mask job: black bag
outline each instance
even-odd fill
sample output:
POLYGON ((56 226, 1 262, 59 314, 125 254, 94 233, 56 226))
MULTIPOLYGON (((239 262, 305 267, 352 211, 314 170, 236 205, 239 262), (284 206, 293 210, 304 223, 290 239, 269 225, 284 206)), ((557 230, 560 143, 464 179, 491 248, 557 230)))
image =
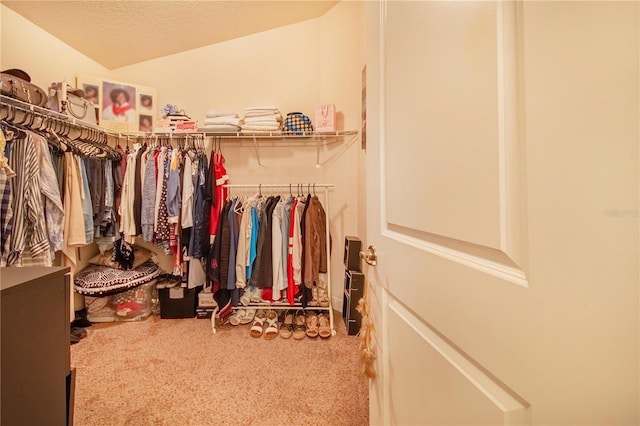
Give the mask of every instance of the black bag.
POLYGON ((298 135, 302 135, 311 133, 315 130, 309 117, 305 115, 300 112, 292 112, 287 114, 283 124, 284 134, 298 135))
POLYGON ((11 69, 0 72, 0 94, 14 98, 20 101, 41 107, 47 105, 48 97, 44 90, 30 82, 30 76, 24 71, 16 69, 11 69))

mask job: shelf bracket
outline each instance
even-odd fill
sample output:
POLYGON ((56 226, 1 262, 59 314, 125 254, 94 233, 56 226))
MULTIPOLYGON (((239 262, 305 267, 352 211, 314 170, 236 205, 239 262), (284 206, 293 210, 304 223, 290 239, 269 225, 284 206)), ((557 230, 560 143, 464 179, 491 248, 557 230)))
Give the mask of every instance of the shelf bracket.
POLYGON ((259 167, 263 167, 262 166, 260 158, 258 145, 256 136, 254 133, 253 138, 254 146, 257 160, 258 164, 259 167))

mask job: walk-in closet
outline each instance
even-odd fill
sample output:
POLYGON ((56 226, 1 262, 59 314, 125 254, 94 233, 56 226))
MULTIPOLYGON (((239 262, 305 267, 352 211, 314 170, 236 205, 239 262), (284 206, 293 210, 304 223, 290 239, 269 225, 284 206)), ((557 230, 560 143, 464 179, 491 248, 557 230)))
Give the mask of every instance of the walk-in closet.
POLYGON ((640 185, 640 1, 181 0, 83 1, 0 0, 0 424, 5 425, 443 425, 640 425, 639 189, 640 185))
MULTIPOLYGON (((152 68, 136 52, 128 64, 113 65, 107 55, 84 55, 76 44, 60 40, 23 16, 28 4, 2 5, 3 30, 2 128, 0 191, 3 195, 1 226, 2 270, 30 268, 33 283, 55 276, 63 292, 52 307, 61 321, 51 323, 49 334, 68 354, 40 374, 54 378, 45 383, 34 378, 19 386, 3 382, 3 411, 3 424, 62 419, 79 424, 298 424, 302 423, 367 424, 368 394, 357 333, 348 329, 343 313, 345 235, 358 235, 358 217, 364 195, 357 190, 363 172, 361 75, 364 64, 359 25, 349 29, 346 40, 328 31, 335 23, 360 15, 360 6, 322 2, 302 7, 295 21, 259 29, 248 26, 230 38, 183 49, 194 58, 162 55, 153 61, 175 60, 175 67, 191 69, 179 76, 152 68), (318 48, 320 35, 338 48, 319 55, 310 51, 273 61, 282 51, 282 36, 318 48), (34 53, 26 55, 7 42, 13 28, 20 28, 34 53), (34 401, 51 394, 46 410, 30 410, 24 393, 35 394, 34 401), (349 78, 332 79, 319 65, 328 60, 349 78), (256 409, 257 401, 268 401, 270 414, 256 409), (198 65, 204 57, 229 65, 198 65), (251 53, 257 43, 266 44, 259 53, 251 53), (57 47, 44 49, 42 40, 57 47)), ((49 343, 45 341, 17 366, 42 363, 49 343)), ((256 10, 236 12, 253 20, 261 6, 253 1, 256 10)), ((11 274, 13 292, 27 286, 11 274)), ((118 15, 108 1, 101 10, 118 15)))

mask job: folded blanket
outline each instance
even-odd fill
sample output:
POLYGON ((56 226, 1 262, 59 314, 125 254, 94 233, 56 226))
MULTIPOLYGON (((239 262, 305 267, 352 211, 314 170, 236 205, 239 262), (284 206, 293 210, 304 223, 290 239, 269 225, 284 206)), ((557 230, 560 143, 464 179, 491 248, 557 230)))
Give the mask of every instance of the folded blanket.
POLYGON ((244 118, 251 117, 270 117, 274 116, 281 119, 282 117, 281 113, 278 111, 275 112, 271 111, 266 111, 262 112, 249 112, 245 113, 244 118))
POLYGON ((85 295, 110 295, 150 281, 160 273, 158 266, 151 261, 147 261, 137 268, 129 270, 121 270, 112 268, 105 266, 91 264, 76 274, 74 281, 74 288, 77 293, 85 295))
POLYGON ((262 116, 246 117, 243 119, 245 124, 246 123, 265 122, 270 123, 268 122, 276 123, 281 121, 281 117, 273 115, 268 115, 270 116, 262 116))
POLYGON ((207 117, 209 118, 205 118, 204 123, 206 125, 238 125, 240 120, 240 118, 227 117, 219 117, 211 118, 207 117))
POLYGON ((280 130, 280 125, 272 125, 268 126, 268 125, 263 126, 249 125, 242 125, 241 128, 243 132, 246 131, 269 131, 280 130))
POLYGON ((205 132, 218 133, 236 133, 240 131, 240 127, 239 126, 227 125, 207 125, 201 129, 205 132))
POLYGON ((227 112, 214 110, 211 110, 207 111, 206 116, 207 118, 211 118, 227 116, 237 117, 237 114, 234 112, 227 112))

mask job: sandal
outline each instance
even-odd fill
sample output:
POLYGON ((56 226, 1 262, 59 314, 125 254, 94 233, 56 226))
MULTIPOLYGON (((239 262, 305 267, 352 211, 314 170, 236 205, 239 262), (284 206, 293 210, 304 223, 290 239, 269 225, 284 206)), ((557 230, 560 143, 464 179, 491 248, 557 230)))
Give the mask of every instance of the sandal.
POLYGON ((261 337, 263 333, 263 326, 267 316, 265 310, 261 309, 256 312, 250 331, 250 336, 257 338, 261 337))
POLYGON ((278 334, 279 330, 278 323, 278 318, 277 314, 275 310, 268 310, 266 322, 267 324, 264 334, 265 339, 268 340, 274 339, 278 334))
POLYGON ((314 312, 309 312, 306 317, 306 335, 310 337, 310 338, 314 338, 318 336, 318 317, 316 313, 314 312))
POLYGON ((248 309, 243 309, 244 313, 244 315, 240 317, 239 318, 239 323, 243 325, 251 323, 254 318, 256 313, 256 309, 254 308, 246 308, 248 309))
POLYGON ((234 313, 230 316, 228 320, 231 325, 236 326, 240 324, 242 319, 246 313, 244 309, 241 308, 234 311, 234 313))
POLYGON ((293 327, 293 332, 292 334, 294 339, 299 340, 303 339, 306 335, 306 331, 304 311, 298 309, 295 314, 295 324, 293 327))
POLYGON ((293 333, 294 325, 294 314, 290 311, 286 310, 288 311, 284 311, 281 317, 280 333, 280 337, 287 339, 291 337, 293 333))
POLYGON ((318 320, 319 336, 322 338, 328 338, 331 336, 331 332, 330 321, 326 313, 322 313, 318 315, 318 320))

